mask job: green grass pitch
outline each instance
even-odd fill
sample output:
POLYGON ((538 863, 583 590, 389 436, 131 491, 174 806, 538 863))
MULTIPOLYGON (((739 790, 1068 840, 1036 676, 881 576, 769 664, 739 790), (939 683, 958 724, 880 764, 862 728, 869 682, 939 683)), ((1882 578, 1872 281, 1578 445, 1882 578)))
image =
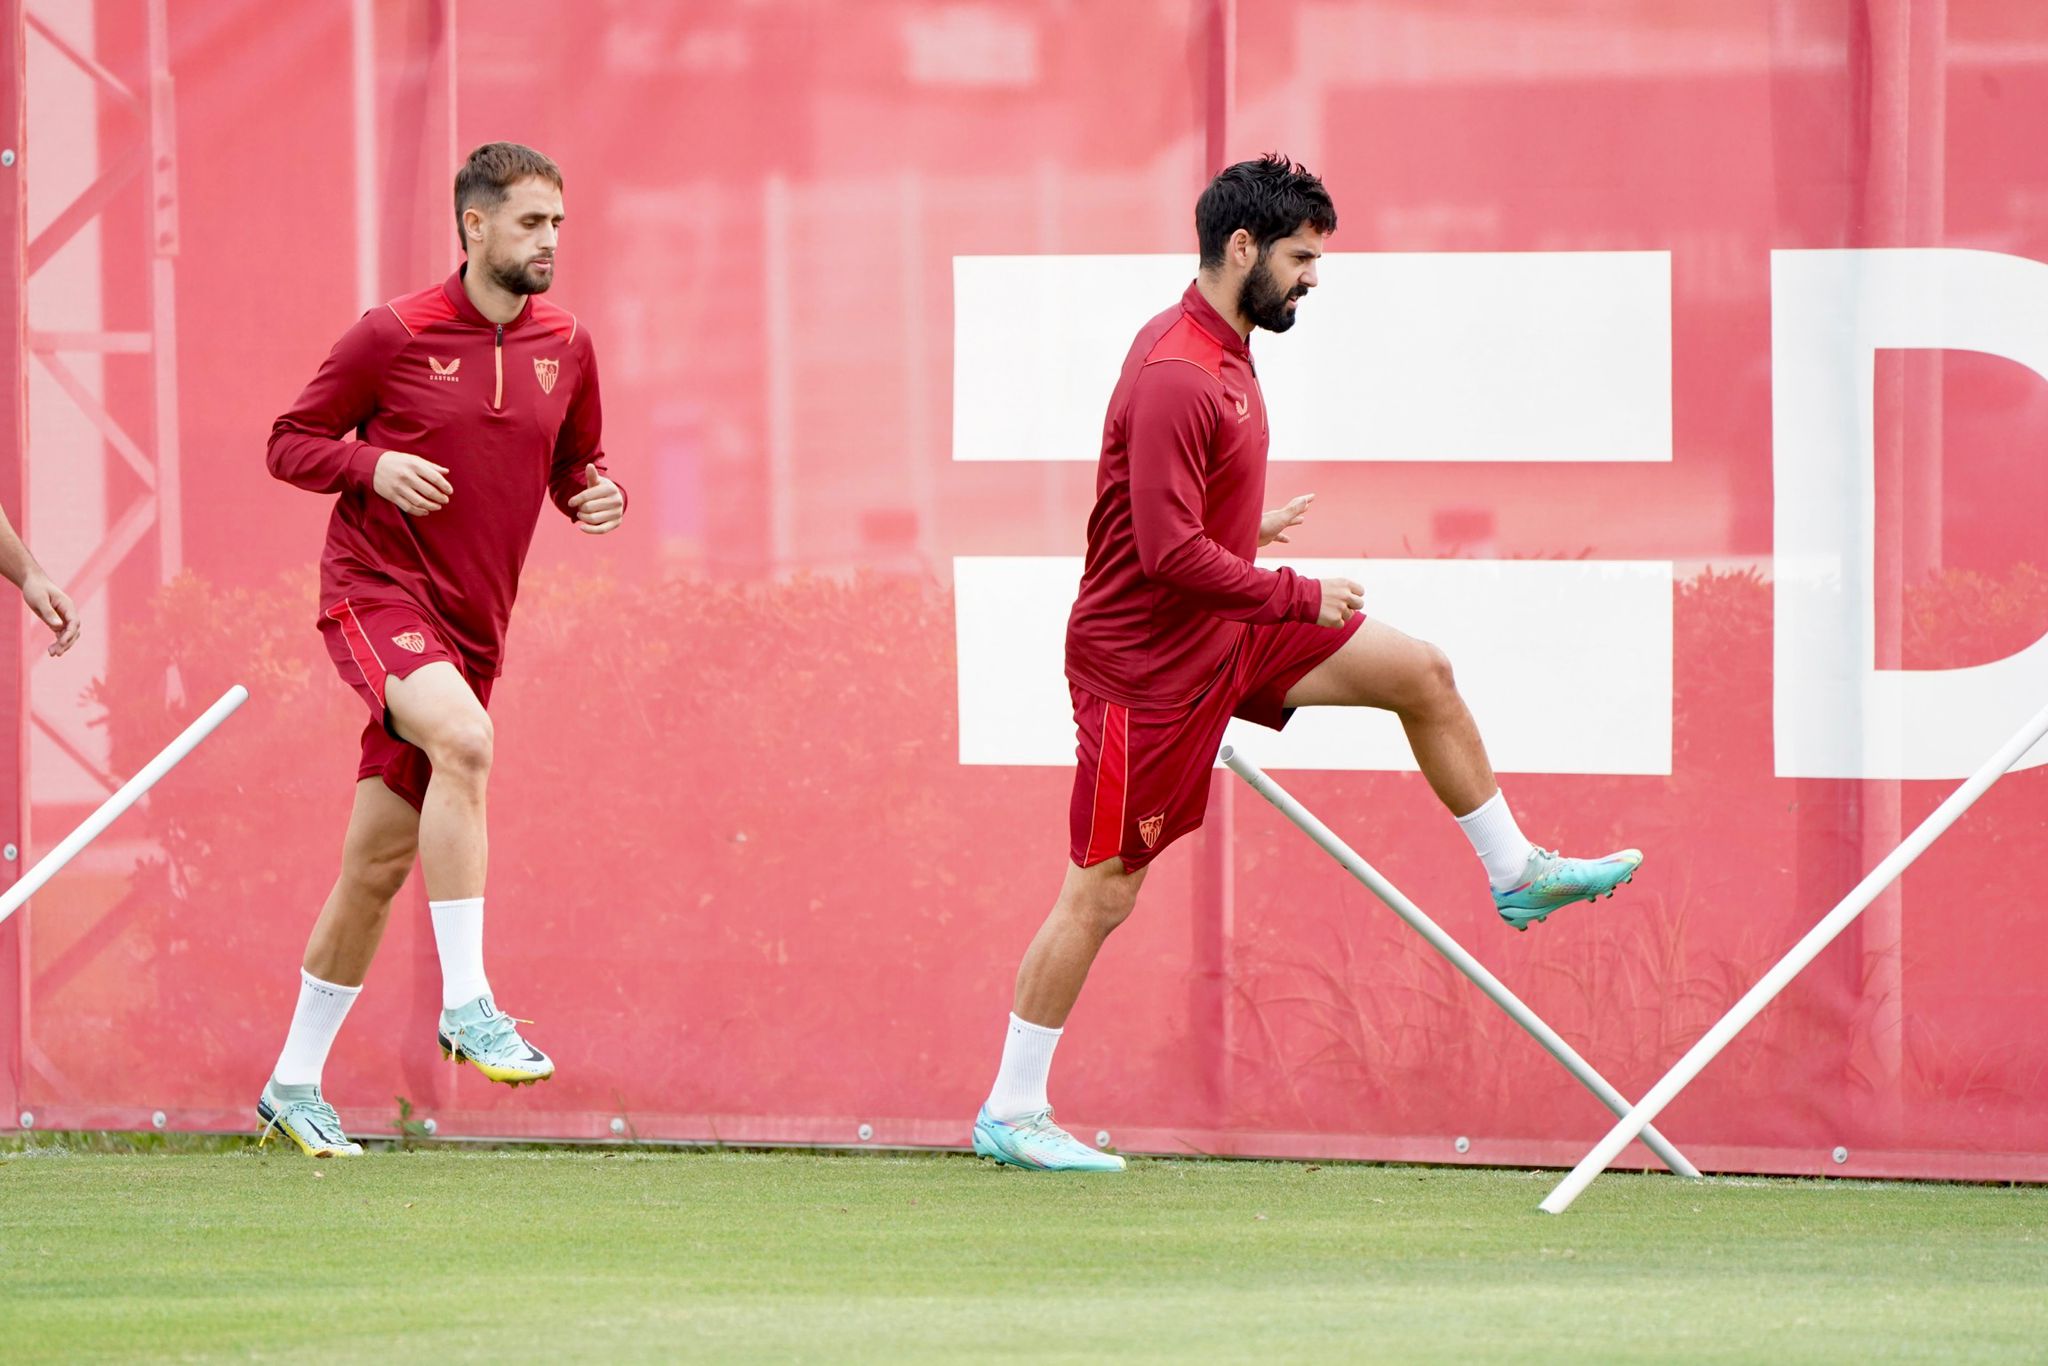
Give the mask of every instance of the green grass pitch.
POLYGON ((1606 1175, 1562 1218, 1535 1210, 1558 1173, 1214 1161, 1138 1160, 1123 1176, 1055 1177, 1001 1170, 960 1156, 555 1149, 377 1151, 352 1162, 204 1141, 148 1153, 16 1143, 0 1154, 0 1358, 15 1362, 147 1359, 1032 1361, 1345 1360, 2040 1360, 2048 1350, 2048 1189, 1606 1175))

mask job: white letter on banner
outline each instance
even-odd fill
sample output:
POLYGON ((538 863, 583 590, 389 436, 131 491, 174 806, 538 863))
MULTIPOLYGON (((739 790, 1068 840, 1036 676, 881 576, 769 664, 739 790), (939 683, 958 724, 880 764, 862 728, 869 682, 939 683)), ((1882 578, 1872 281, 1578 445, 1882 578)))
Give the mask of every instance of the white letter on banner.
MULTIPOLYGON (((1671 457, 1669 253, 1625 252, 1332 253, 1320 262, 1321 285, 1303 301, 1300 326, 1286 335, 1260 334, 1252 342, 1272 420, 1274 460, 1387 461, 1669 461, 1671 457)), ((1178 296, 1196 272, 1191 255, 955 257, 954 460, 1097 460, 1106 405, 1136 331, 1178 296)))
MULTIPOLYGON (((1671 457, 1670 260, 1666 252, 1331 254, 1297 332, 1254 342, 1274 424, 1274 460, 1668 461, 1671 457)), ((1671 756, 1671 565, 1665 561, 1289 561, 1311 575, 1345 574, 1366 584, 1368 611, 1440 643, 1450 654, 1500 770, 1549 773, 1668 774, 1671 756), (1547 651, 1531 665, 1527 622, 1599 619, 1608 630, 1597 652, 1547 651)), ((1106 404, 1135 331, 1181 292, 1195 271, 1191 256, 955 257, 954 460, 1096 460, 1106 404)), ((1081 573, 1078 559, 987 557, 955 560, 962 763, 1064 765, 1074 760, 1071 706, 1062 673, 1065 622, 1081 573)), ((1396 720, 1371 710, 1315 709, 1278 734, 1239 725, 1231 731, 1272 767, 1410 771, 1416 766, 1396 720)))
MULTIPOLYGON (((1774 540, 1774 721, 1776 774, 1796 778, 1928 779, 1965 777, 2048 697, 2048 635, 2002 661, 1952 670, 1889 670, 1875 667, 1875 352, 1890 348, 1973 350, 2011 359, 2048 379, 2048 264, 1997 252, 1945 249, 1785 250, 1772 253, 1774 540)), ((2047 741, 2014 767, 2048 764, 2047 741)))
MULTIPOLYGON (((1312 577, 1346 576, 1363 583, 1368 612, 1407 624, 1447 650, 1498 771, 1593 774, 1669 774, 1671 763, 1672 568, 1667 561, 1290 560, 1281 561, 1312 577), (1530 624, 1562 615, 1624 625, 1592 650, 1530 650, 1530 624)), ((1066 557, 962 557, 954 560, 962 764, 1072 765, 1076 737, 1063 663, 1066 624, 1083 561, 1066 557)), ((1316 708, 1300 712, 1282 733, 1234 720, 1228 737, 1273 768, 1413 771, 1416 766, 1398 720, 1390 713, 1364 708, 1316 708)))

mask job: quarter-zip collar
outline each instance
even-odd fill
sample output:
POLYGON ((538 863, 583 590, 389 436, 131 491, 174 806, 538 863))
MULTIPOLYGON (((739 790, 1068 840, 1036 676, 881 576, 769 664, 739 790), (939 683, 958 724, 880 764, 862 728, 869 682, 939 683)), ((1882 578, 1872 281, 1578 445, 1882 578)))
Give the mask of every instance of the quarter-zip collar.
MULTIPOLYGON (((1201 292, 1198 282, 1191 282, 1183 296, 1182 303, 1183 310, 1194 322, 1231 352, 1249 360, 1250 354, 1247 338, 1240 335, 1234 326, 1225 320, 1201 292)), ((461 288, 459 281, 455 288, 461 288)))
POLYGON ((494 331, 501 328, 508 333, 526 325, 533 315, 532 296, 524 296, 520 313, 512 320, 503 324, 496 323, 482 315, 468 295, 463 282, 467 266, 466 260, 444 283, 443 292, 461 320, 468 324, 494 331))

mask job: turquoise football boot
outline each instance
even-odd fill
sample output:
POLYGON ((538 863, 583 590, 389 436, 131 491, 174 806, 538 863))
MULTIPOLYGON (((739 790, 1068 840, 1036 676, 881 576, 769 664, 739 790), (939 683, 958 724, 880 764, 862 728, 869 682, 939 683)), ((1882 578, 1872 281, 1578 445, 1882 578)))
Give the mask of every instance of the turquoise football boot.
POLYGON ((976 1154, 1003 1164, 1031 1170, 1066 1171, 1123 1171, 1127 1166, 1122 1156, 1099 1151, 1081 1142, 1054 1123, 1051 1108, 1013 1122, 994 1119, 984 1106, 978 1115, 973 1128, 973 1147, 976 1154))
POLYGON ((333 1108, 325 1102, 317 1084, 281 1085, 273 1079, 266 1083, 257 1105, 257 1115, 265 1126, 258 1145, 265 1145, 273 1132, 283 1133, 308 1155, 322 1158, 334 1156, 361 1156, 362 1147, 348 1139, 333 1108))
POLYGON ((549 1057, 522 1038, 515 1026, 520 1022, 498 1010, 489 996, 480 996, 461 1006, 441 1013, 437 1039, 445 1057, 458 1063, 467 1061, 490 1080, 515 1086, 536 1083, 552 1076, 556 1068, 549 1057))
POLYGON ((1566 858, 1551 850, 1534 849, 1518 883, 1508 890, 1493 892, 1494 905, 1502 919, 1518 931, 1525 931, 1531 923, 1542 923, 1551 913, 1567 905, 1614 894, 1615 887, 1632 879, 1644 856, 1638 849, 1626 849, 1594 860, 1566 858))

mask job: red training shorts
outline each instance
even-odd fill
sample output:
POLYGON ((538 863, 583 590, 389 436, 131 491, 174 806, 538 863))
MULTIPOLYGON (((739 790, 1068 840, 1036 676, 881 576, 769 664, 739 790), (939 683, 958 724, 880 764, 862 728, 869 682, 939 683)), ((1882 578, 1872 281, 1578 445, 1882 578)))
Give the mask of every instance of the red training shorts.
POLYGON ((365 699, 373 717, 363 730, 357 780, 379 776, 389 789, 417 809, 421 808, 432 767, 424 751, 397 736, 391 727, 385 700, 385 680, 404 677, 426 664, 443 660, 457 667, 482 705, 488 706, 493 678, 470 668, 428 616, 410 603, 361 602, 345 599, 323 610, 320 631, 340 676, 365 699))
POLYGON ((1235 716, 1278 730, 1291 716, 1283 700, 1292 687, 1351 638, 1366 619, 1361 612, 1337 629, 1296 622, 1248 626, 1209 689, 1181 707, 1148 711, 1106 701, 1070 683, 1078 735, 1076 779, 1070 804, 1070 858, 1083 868, 1120 855, 1128 869, 1142 868, 1171 842, 1201 826, 1213 768, 1227 724, 1235 716))

